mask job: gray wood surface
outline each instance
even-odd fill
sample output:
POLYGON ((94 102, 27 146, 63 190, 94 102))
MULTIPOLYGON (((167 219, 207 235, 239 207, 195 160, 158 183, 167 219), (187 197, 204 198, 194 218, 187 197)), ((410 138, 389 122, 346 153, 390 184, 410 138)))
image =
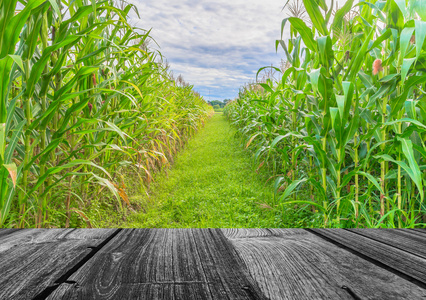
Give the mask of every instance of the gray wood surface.
POLYGON ((350 229, 350 231, 374 240, 391 246, 418 256, 422 258, 426 259, 426 235, 420 234, 416 231, 409 230, 395 229, 350 229))
POLYGON ((15 229, 11 228, 12 229, 0 229, 0 240, 2 237, 3 236, 13 233, 13 232, 18 230, 19 229, 15 229))
MULTIPOLYGON (((399 272, 422 283, 426 283, 426 259, 417 255, 410 253, 388 244, 383 243, 348 230, 340 229, 311 229, 321 235, 330 239, 344 246, 370 258, 399 272)), ((394 242, 398 242, 396 238, 394 242)))
POLYGON ((426 299, 426 232, 417 230, 382 230, 266 229, 39 229, 0 230, 0 299, 167 299, 249 299, 350 299, 426 299))
POLYGON ((104 241, 107 236, 116 230, 104 229, 85 230, 81 229, 24 229, 15 231, 11 234, 1 235, 0 240, 0 299, 31 299, 39 293, 49 286, 55 285, 55 281, 65 274, 68 270, 72 269, 81 260, 93 250, 89 247, 95 247, 104 241))
MULTIPOLYGON (((54 242, 78 240, 97 240, 93 246, 97 246, 100 240, 102 241, 116 231, 116 229, 72 229, 17 229, 13 230, 7 234, 0 235, 0 253, 16 246, 54 242)), ((7 229, 1 229, 0 234, 3 230, 7 231, 7 229)))
POLYGON ((245 262, 251 274, 257 281, 259 286, 269 299, 393 299, 426 299, 426 291, 414 284, 347 251, 334 245, 303 229, 256 229, 250 230, 224 229, 225 236, 229 238, 237 251, 245 262))
POLYGON ((408 230, 415 231, 421 233, 426 234, 426 228, 416 228, 414 229, 410 229, 408 230))
POLYGON ((63 284, 47 299, 197 299, 266 299, 250 277, 248 271, 229 242, 219 229, 136 229, 122 231, 105 247, 95 255, 92 259, 68 279, 76 284, 63 284))

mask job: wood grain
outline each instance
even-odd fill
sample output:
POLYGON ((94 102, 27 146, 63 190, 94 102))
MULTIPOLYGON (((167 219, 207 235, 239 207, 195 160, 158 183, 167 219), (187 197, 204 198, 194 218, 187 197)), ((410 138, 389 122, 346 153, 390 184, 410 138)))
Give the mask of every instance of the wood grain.
POLYGON ((272 299, 407 299, 426 299, 426 291, 414 284, 404 279, 322 239, 302 229, 257 229, 255 230, 224 230, 224 234, 229 238, 247 266, 253 278, 257 280, 259 286, 266 296, 272 299))
POLYGON ((426 259, 426 235, 422 235, 415 231, 398 229, 352 229, 348 230, 355 233, 388 245, 410 253, 418 256, 422 258, 426 259))
POLYGON ((121 231, 98 229, 72 229, 36 230, 0 230, 0 299, 33 299, 37 294, 42 299, 176 299, 315 299, 426 299, 425 281, 426 265, 426 231, 412 230, 337 230, 269 229, 126 229, 121 231))
POLYGON ((115 229, 75 229, 69 228, 67 229, 14 229, 11 233, 0 236, 0 253, 18 245, 21 246, 25 244, 35 244, 58 241, 65 240, 103 240, 117 230, 115 229))
POLYGON ((6 235, 3 235, 0 241, 0 275, 0 299, 31 299, 39 293, 49 286, 55 285, 55 281, 76 265, 82 259, 93 250, 87 247, 95 247, 102 243, 107 236, 111 234, 114 230, 103 230, 101 229, 89 231, 83 230, 63 229, 53 230, 27 229, 25 230, 18 230, 6 235))
POLYGON ((426 283, 426 259, 384 243, 366 237, 351 231, 340 229, 312 229, 313 231, 353 250, 393 269, 419 281, 419 282, 426 283))
POLYGON ((6 229, 0 229, 0 243, 2 238, 2 237, 12 233, 15 231, 19 230, 18 229, 8 228, 6 229))
POLYGON ((407 230, 418 232, 422 234, 426 234, 426 228, 416 228, 414 229, 409 229, 407 230))
POLYGON ((248 271, 230 244, 219 229, 135 229, 122 231, 106 246, 97 253, 92 259, 68 279, 76 284, 63 284, 47 299, 182 299, 266 299, 249 275, 248 271))
POLYGON ((258 238, 265 237, 270 238, 274 236, 279 237, 285 236, 302 235, 308 235, 308 232, 302 229, 285 230, 273 228, 227 228, 225 229, 221 229, 224 234, 228 239, 249 238, 258 238))

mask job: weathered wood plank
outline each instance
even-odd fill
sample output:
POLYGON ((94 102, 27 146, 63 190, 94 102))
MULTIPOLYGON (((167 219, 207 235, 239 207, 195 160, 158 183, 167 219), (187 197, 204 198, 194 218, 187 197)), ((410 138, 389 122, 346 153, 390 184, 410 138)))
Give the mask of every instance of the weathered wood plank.
POLYGON ((230 230, 224 230, 224 234, 228 237, 246 264, 253 278, 257 280, 259 286, 266 296, 272 299, 391 299, 423 299, 426 295, 426 291, 418 286, 343 249, 303 229, 262 229, 263 233, 258 229, 237 232, 230 230))
POLYGON ((385 265, 422 283, 426 283, 426 259, 384 243, 371 239, 351 231, 340 229, 312 229, 317 233, 334 241, 344 246, 385 265))
POLYGON ((0 253, 18 245, 21 246, 25 244, 34 244, 58 241, 63 240, 103 240, 117 230, 115 229, 74 229, 70 228, 66 229, 58 229, 21 229, 13 230, 10 234, 4 235, 0 238, 0 253))
POLYGON ((224 234, 226 238, 230 239, 247 238, 260 238, 265 237, 269 238, 274 236, 279 237, 283 236, 304 235, 308 235, 309 233, 301 229, 285 230, 274 228, 224 228, 226 229, 221 229, 224 234))
POLYGON ((426 228, 415 228, 413 229, 409 229, 409 230, 418 232, 422 234, 426 234, 426 228))
MULTIPOLYGON (((232 299, 219 292, 223 289, 220 284, 217 284, 192 282, 178 283, 175 282, 171 283, 124 283, 117 286, 113 289, 108 288, 104 288, 100 285, 95 286, 97 291, 91 292, 87 290, 73 293, 69 290, 77 289, 77 290, 81 289, 80 285, 74 283, 70 284, 63 283, 48 299, 67 299, 75 297, 71 299, 120 299, 124 300, 131 299, 159 299, 170 300, 174 299, 191 300, 220 299, 232 299), (59 296, 65 298, 54 298, 59 296)), ((249 299, 259 299, 257 298, 246 298, 249 299)))
POLYGON ((135 229, 122 231, 73 275, 69 279, 77 284, 63 284, 50 295, 49 299, 189 299, 265 299, 232 246, 223 235, 220 230, 214 229, 135 229))
POLYGON ((0 299, 31 299, 39 293, 49 286, 54 285, 57 280, 75 266, 87 255, 93 250, 89 247, 96 247, 104 241, 114 230, 105 230, 101 229, 89 231, 83 230, 63 229, 53 230, 32 229, 28 230, 19 230, 7 235, 3 237, 0 243, 1 250, 0 255, 0 299))
POLYGON ((358 234, 382 243, 383 243, 426 259, 426 235, 422 235, 415 231, 392 229, 350 229, 348 230, 358 234))
POLYGON ((1 242, 2 237, 3 237, 14 232, 15 231, 19 229, 10 228, 6 228, 4 229, 0 229, 0 244, 1 242))

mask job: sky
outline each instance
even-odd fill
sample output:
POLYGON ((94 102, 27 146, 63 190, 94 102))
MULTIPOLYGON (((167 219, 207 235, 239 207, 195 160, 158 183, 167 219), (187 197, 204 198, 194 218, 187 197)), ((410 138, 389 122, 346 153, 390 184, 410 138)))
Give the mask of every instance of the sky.
POLYGON ((135 25, 144 29, 152 29, 151 35, 158 45, 151 43, 152 47, 159 50, 169 63, 175 78, 181 74, 186 82, 194 86, 194 90, 198 92, 207 100, 216 100, 233 99, 238 96, 239 88, 244 84, 254 80, 258 69, 265 66, 273 65, 279 68, 281 60, 284 56, 282 49, 275 50, 275 40, 280 39, 281 31, 281 21, 288 16, 286 11, 281 11, 286 0, 182 0, 178 1, 162 0, 130 0, 138 9, 141 18, 132 17, 130 22, 135 25))

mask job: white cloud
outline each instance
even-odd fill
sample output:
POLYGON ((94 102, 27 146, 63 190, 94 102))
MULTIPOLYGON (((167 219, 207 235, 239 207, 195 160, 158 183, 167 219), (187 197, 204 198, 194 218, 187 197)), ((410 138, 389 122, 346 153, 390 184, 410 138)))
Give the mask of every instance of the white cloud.
POLYGON ((175 75, 181 74, 184 78, 205 96, 205 91, 210 90, 211 95, 220 98, 232 98, 236 96, 240 86, 253 78, 259 68, 272 63, 278 64, 283 54, 275 55, 274 41, 279 38, 281 21, 286 15, 281 11, 283 4, 282 0, 247 1, 241 0, 227 1, 223 0, 207 1, 185 0, 178 3, 167 0, 146 1, 142 0, 129 0, 138 8, 141 19, 132 18, 130 22, 144 29, 152 29, 151 35, 160 46, 160 52, 167 58, 175 75))
POLYGON ((260 1, 234 0, 215 0, 211 1, 183 0, 176 2, 168 0, 128 0, 138 8, 141 19, 132 18, 130 22, 144 29, 152 29, 151 35, 160 46, 160 52, 167 58, 175 75, 181 75, 203 95, 207 96, 206 91, 210 91, 210 96, 218 99, 231 98, 237 96, 238 90, 241 85, 253 79, 258 69, 264 66, 272 64, 277 66, 284 55, 282 50, 275 54, 275 40, 280 38, 281 21, 288 15, 281 11, 285 1, 281 0, 264 0, 260 1))

